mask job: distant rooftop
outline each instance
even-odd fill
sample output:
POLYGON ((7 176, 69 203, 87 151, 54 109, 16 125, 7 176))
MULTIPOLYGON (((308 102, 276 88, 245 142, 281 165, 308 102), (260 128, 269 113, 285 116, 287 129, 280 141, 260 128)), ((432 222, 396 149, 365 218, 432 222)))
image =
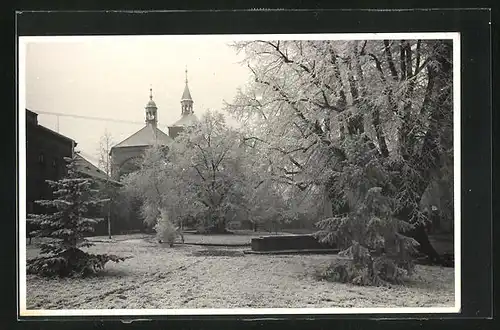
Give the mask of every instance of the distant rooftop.
POLYGON ((89 161, 79 154, 76 154, 75 159, 76 157, 76 165, 77 171, 85 175, 87 175, 95 179, 106 181, 107 180, 114 183, 118 183, 119 182, 113 180, 103 171, 94 165, 89 161))
POLYGON ((141 129, 113 147, 114 148, 128 147, 141 146, 148 146, 153 145, 157 143, 161 145, 166 145, 173 141, 172 138, 158 128, 151 125, 147 125, 141 129))
POLYGON ((184 115, 176 122, 171 126, 190 126, 196 124, 198 121, 198 119, 194 113, 190 113, 186 115, 184 115))
POLYGON ((72 142, 75 143, 75 147, 77 145, 76 141, 73 139, 59 133, 39 124, 37 119, 38 115, 37 113, 31 110, 27 109, 26 110, 26 118, 27 122, 30 122, 35 125, 40 129, 48 133, 72 142))

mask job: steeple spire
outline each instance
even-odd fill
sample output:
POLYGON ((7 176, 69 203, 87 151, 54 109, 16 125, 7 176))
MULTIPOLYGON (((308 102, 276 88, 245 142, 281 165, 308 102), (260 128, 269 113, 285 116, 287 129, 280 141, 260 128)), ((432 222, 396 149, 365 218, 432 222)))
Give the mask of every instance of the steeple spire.
POLYGON ((181 99, 181 112, 182 116, 188 115, 193 113, 193 99, 192 99, 188 85, 187 65, 186 64, 185 73, 185 86, 181 99))
POLYGON ((150 91, 149 100, 145 108, 146 112, 146 116, 145 120, 146 124, 150 124, 156 127, 157 123, 157 107, 154 101, 153 100, 152 86, 150 85, 149 93, 150 91))

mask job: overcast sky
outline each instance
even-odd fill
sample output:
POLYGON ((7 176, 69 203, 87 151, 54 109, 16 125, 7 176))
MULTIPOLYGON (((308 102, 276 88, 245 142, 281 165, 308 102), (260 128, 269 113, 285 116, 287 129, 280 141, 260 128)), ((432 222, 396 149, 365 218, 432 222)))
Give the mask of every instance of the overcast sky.
MULTIPOLYGON (((243 86, 249 79, 248 69, 239 63, 243 58, 227 45, 227 41, 199 38, 179 39, 117 38, 110 37, 97 40, 76 40, 69 42, 29 42, 26 49, 26 107, 34 112, 41 111, 117 119, 144 123, 144 108, 148 100, 150 84, 153 90, 153 97, 158 107, 159 127, 168 134, 167 126, 179 119, 181 114, 180 99, 184 88, 185 70, 187 65, 190 90, 194 101, 194 112, 199 116, 208 109, 220 110, 224 100, 231 101, 239 87, 243 86)), ((59 132, 77 141, 77 149, 92 162, 96 162, 100 138, 106 129, 112 134, 114 142, 118 143, 141 128, 144 124, 128 124, 59 117, 59 132)), ((40 114, 38 118, 40 124, 57 131, 57 120, 55 116, 40 114)))

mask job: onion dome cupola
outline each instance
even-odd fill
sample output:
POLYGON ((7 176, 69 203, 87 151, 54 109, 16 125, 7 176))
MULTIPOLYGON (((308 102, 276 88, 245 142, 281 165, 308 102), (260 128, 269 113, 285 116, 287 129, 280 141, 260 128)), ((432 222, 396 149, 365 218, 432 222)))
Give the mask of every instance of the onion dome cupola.
POLYGON ((181 99, 181 112, 182 116, 185 116, 193 113, 193 99, 192 99, 188 85, 187 69, 186 67, 185 74, 186 74, 185 81, 185 86, 181 99))
POLYGON ((153 101, 152 88, 150 88, 150 94, 149 98, 150 98, 145 108, 146 116, 145 120, 146 124, 151 125, 156 127, 158 122, 157 117, 157 109, 158 109, 155 102, 153 101))

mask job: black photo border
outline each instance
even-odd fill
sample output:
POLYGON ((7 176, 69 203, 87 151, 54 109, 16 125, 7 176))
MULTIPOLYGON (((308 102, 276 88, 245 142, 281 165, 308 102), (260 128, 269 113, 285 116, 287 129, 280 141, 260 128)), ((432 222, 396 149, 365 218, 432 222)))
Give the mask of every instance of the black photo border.
MULTIPOLYGON (((231 328, 241 325, 243 320, 254 326, 274 326, 275 321, 284 326, 298 326, 314 319, 319 327, 330 327, 328 321, 332 319, 348 319, 353 328, 420 327, 429 319, 439 328, 451 327, 458 328, 460 319, 475 322, 479 319, 490 318, 493 312, 492 235, 492 114, 491 99, 492 95, 491 74, 491 11, 484 9, 386 10, 244 10, 160 11, 152 12, 122 11, 64 12, 60 11, 44 12, 21 11, 15 14, 16 37, 14 48, 17 54, 17 36, 80 35, 194 34, 246 34, 356 33, 439 32, 459 32, 461 43, 461 191, 461 209, 462 312, 458 314, 316 315, 264 315, 164 316, 130 317, 151 320, 133 322, 134 327, 144 326, 162 326, 166 320, 169 327, 190 324, 199 328, 206 327, 214 320, 231 328), (406 323, 405 319, 413 319, 414 322, 406 323)), ((112 317, 36 317, 22 318, 23 327, 30 328, 40 321, 46 320, 46 328, 64 328, 78 320, 82 328, 94 327, 101 328, 104 323, 121 327, 124 316, 112 317)), ((10 151, 11 161, 3 164, 5 172, 12 173, 4 182, 10 183, 14 191, 17 184, 17 134, 15 130, 10 136, 15 149, 10 151)), ((17 127, 16 61, 14 68, 13 110, 12 125, 17 127)), ((17 283, 17 253, 6 266, 13 283, 17 283)), ((14 200, 10 207, 17 222, 18 199, 12 194, 3 200, 14 200)), ((17 286, 12 284, 10 292, 17 298, 17 286)), ((14 312, 17 313, 17 299, 15 299, 14 312)), ((10 232, 16 232, 15 221, 10 232)), ((17 248, 15 236, 11 244, 17 248)))

